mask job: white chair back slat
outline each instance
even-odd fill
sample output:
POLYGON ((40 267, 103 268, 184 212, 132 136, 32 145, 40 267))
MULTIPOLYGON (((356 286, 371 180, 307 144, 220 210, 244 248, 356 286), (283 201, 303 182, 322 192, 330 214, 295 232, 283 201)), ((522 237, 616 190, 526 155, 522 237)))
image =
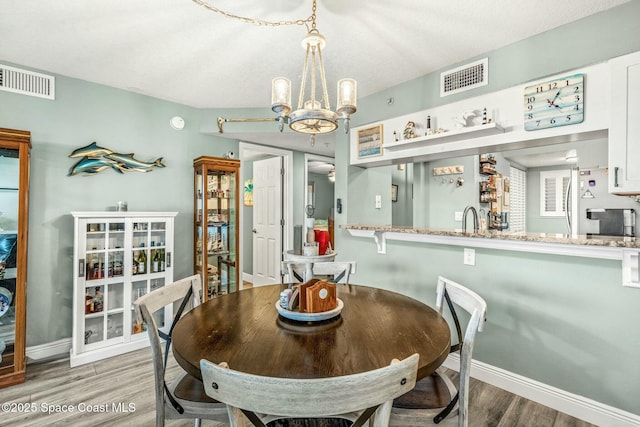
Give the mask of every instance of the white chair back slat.
POLYGON ((401 361, 394 360, 389 366, 371 371, 350 375, 336 377, 315 379, 273 378, 249 374, 230 369, 223 364, 217 365, 206 360, 201 360, 200 364, 206 393, 211 397, 228 405, 230 417, 234 417, 234 408, 238 408, 256 413, 262 419, 337 417, 360 412, 367 408, 382 404, 375 416, 375 425, 388 426, 389 412, 393 399, 411 390, 415 385, 419 355, 415 354, 401 361))
POLYGON ((460 361, 459 382, 458 391, 459 395, 458 408, 458 427, 466 427, 468 424, 468 415, 469 381, 473 350, 477 333, 483 330, 486 320, 487 306, 485 300, 476 293, 469 289, 453 281, 440 276, 438 280, 437 288, 436 305, 441 314, 445 303, 444 291, 446 290, 453 304, 458 306, 470 314, 470 319, 464 332, 463 343, 460 350, 460 361))
POLYGON ((224 405, 219 403, 180 400, 178 404, 182 406, 183 412, 178 412, 173 404, 178 399, 169 393, 173 393, 174 386, 188 373, 184 372, 175 378, 170 386, 165 386, 165 356, 166 346, 159 334, 157 319, 155 314, 167 306, 173 304, 181 304, 191 287, 192 299, 186 303, 182 314, 201 303, 201 280, 200 275, 193 275, 166 285, 140 297, 134 303, 138 320, 146 325, 149 338, 154 370, 155 383, 156 427, 165 426, 165 418, 180 418, 211 419, 219 421, 223 420, 226 412, 224 405))

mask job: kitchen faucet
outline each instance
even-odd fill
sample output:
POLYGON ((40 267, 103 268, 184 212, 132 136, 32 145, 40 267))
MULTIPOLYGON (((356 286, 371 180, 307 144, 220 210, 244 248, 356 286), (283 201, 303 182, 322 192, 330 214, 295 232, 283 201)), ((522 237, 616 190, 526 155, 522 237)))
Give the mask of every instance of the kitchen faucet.
POLYGON ((465 233, 466 231, 467 214, 470 210, 471 211, 473 216, 473 227, 474 233, 478 233, 479 231, 479 227, 478 214, 476 209, 472 206, 467 206, 464 210, 463 215, 462 232, 465 233))

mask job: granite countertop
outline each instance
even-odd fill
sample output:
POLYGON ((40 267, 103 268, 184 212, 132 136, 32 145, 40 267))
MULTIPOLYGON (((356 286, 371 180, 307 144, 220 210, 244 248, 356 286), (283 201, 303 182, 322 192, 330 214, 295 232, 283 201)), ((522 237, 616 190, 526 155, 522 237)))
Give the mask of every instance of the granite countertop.
POLYGON ((609 247, 624 248, 640 248, 640 240, 633 237, 607 236, 595 236, 579 235, 574 238, 567 234, 545 233, 513 233, 506 231, 490 230, 483 233, 465 232, 464 233, 460 230, 406 227, 402 226, 376 225, 352 224, 340 225, 341 229, 354 230, 431 235, 472 238, 492 239, 546 243, 609 247))

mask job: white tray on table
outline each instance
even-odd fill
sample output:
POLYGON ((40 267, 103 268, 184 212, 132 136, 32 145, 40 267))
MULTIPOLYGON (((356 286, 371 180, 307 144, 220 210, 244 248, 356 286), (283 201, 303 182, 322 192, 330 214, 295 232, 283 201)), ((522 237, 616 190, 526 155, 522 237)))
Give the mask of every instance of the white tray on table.
POLYGON ((344 307, 344 303, 341 299, 337 298, 337 307, 331 310, 323 312, 313 313, 307 313, 296 311, 298 310, 293 311, 286 309, 282 308, 279 300, 275 304, 276 309, 280 315, 288 319, 299 321, 311 321, 309 322, 327 320, 335 317, 339 315, 344 307))

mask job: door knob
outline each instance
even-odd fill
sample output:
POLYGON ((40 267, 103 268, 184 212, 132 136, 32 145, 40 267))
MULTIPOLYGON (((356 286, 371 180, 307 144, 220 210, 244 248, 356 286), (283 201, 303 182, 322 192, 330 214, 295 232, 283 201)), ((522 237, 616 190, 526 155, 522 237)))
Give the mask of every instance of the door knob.
POLYGON ((257 230, 255 229, 256 228, 252 229, 252 232, 255 234, 257 234, 257 230))

